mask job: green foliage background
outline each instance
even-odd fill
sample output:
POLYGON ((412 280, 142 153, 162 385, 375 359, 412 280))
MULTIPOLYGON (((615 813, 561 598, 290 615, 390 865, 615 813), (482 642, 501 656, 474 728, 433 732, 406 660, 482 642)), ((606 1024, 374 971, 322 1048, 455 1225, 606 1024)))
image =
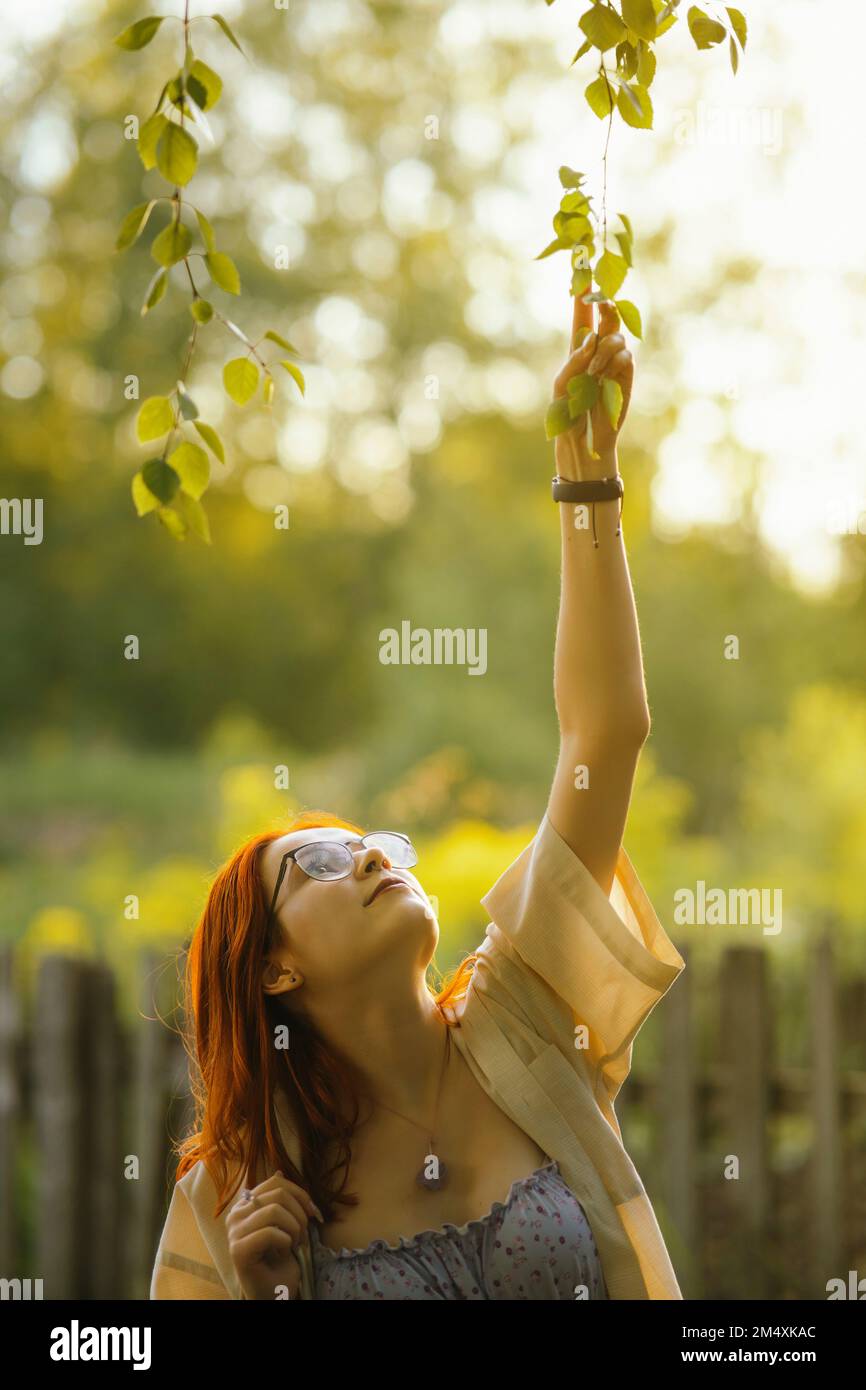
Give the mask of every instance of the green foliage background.
MULTIPOLYGON (((3 495, 44 497, 45 542, 29 549, 4 538, 1 553, 0 931, 25 943, 31 960, 50 945, 105 952, 125 971, 140 945, 172 949, 188 935, 216 864, 243 837, 296 805, 321 806, 371 826, 392 824, 419 838, 421 880, 441 901, 443 969, 478 941, 486 920, 478 899, 531 836, 543 812, 558 745, 551 687, 559 560, 558 514, 548 495, 553 447, 544 440, 543 403, 563 348, 569 308, 563 281, 563 334, 541 340, 472 328, 473 261, 489 237, 478 192, 509 180, 506 157, 485 168, 446 138, 450 122, 468 100, 494 111, 526 73, 559 75, 540 23, 537 45, 500 37, 456 69, 435 42, 445 0, 410 5, 356 4, 343 28, 314 18, 322 6, 297 0, 286 13, 251 3, 228 13, 255 65, 252 71, 215 30, 196 47, 225 79, 212 147, 202 153, 200 200, 242 273, 247 328, 283 327, 309 367, 308 404, 278 399, 272 410, 226 405, 220 424, 230 461, 207 495, 214 546, 180 543, 134 516, 128 486, 141 458, 123 378, 137 373, 143 398, 172 388, 190 320, 180 281, 144 320, 138 310, 150 270, 146 246, 113 256, 121 217, 152 188, 122 130, 125 115, 153 109, 146 56, 112 49, 112 35, 144 11, 122 3, 76 10, 61 37, 24 58, 3 112, 3 325, 35 343, 44 384, 26 399, 3 396, 3 495), (337 295, 377 326, 376 348, 360 361, 370 412, 398 426, 407 403, 422 401, 430 344, 446 344, 459 372, 523 368, 543 383, 540 409, 462 408, 443 390, 441 439, 390 470, 350 442, 363 411, 351 402, 352 340, 323 363, 318 306, 337 295), (377 634, 407 617, 417 626, 488 628, 488 674, 474 679, 458 667, 382 667, 377 634), (381 187, 398 158, 428 162, 448 215, 400 228, 384 212, 381 187), (320 467, 299 467, 279 435, 286 419, 328 398, 329 443, 320 467), (69 173, 47 193, 35 188, 27 162, 40 139, 70 144, 69 173), (255 123, 256 83, 285 92, 293 104, 269 125, 255 123), (297 249, 288 272, 274 270, 268 248, 286 236, 297 249), (289 502, 291 530, 274 531, 273 502, 289 502), (275 765, 289 765, 291 796, 273 791, 275 765), (123 898, 140 895, 142 919, 125 921, 123 898), (142 659, 123 660, 123 638, 135 633, 142 659), (424 140, 428 113, 438 113, 443 137, 424 140)), ((755 928, 672 928, 672 892, 692 884, 783 887, 786 926, 772 948, 793 963, 809 935, 830 922, 849 965, 862 956, 866 676, 862 544, 850 537, 842 587, 824 600, 804 599, 760 546, 755 515, 761 463, 741 457, 743 513, 737 526, 705 528, 676 543, 662 540, 649 525, 654 460, 680 406, 643 412, 638 392, 623 447, 626 533, 640 615, 653 727, 636 788, 625 844, 674 939, 711 953, 734 939, 767 944, 755 928), (741 660, 722 659, 725 634, 740 636, 741 660)), ((664 233, 640 246, 669 319, 684 312, 664 233)), ((209 335, 188 385, 213 406, 231 342, 209 335)), ((520 302, 537 271, 532 260, 499 253, 497 295, 520 302)), ((717 262, 706 267, 705 306, 756 267, 717 262)), ((575 146, 600 129, 585 108, 575 115, 575 146)), ((641 352, 651 362, 665 347, 655 318, 641 352)), ((167 24, 147 53, 173 42, 167 24)))

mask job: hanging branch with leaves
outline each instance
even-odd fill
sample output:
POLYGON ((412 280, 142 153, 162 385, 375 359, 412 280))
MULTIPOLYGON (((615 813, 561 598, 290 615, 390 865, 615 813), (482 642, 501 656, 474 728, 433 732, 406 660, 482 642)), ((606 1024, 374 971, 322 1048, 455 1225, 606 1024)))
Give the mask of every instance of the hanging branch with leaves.
POLYGON ((155 209, 165 207, 170 218, 151 243, 150 252, 158 267, 147 289, 141 311, 144 316, 157 306, 164 297, 171 268, 183 264, 191 296, 189 310, 193 321, 175 388, 167 395, 150 396, 141 404, 136 421, 137 436, 142 445, 162 440, 160 454, 147 460, 132 479, 132 498, 139 517, 153 512, 172 534, 181 540, 191 533, 210 543, 210 527, 201 500, 210 480, 210 454, 225 464, 223 443, 214 428, 202 420, 186 384, 200 332, 215 322, 244 344, 245 354, 228 361, 223 368, 223 386, 233 402, 244 407, 255 395, 261 382, 264 405, 270 406, 274 397, 273 364, 283 367, 304 394, 305 382, 300 367, 288 357, 266 362, 260 347, 266 341, 297 357, 297 351, 283 335, 271 329, 255 342, 200 293, 195 275, 203 268, 213 286, 235 297, 241 293, 240 275, 231 257, 218 250, 214 228, 202 210, 182 196, 198 166, 198 143, 187 123, 210 135, 206 114, 220 100, 223 85, 219 75, 193 54, 191 25, 212 20, 240 53, 244 51, 224 17, 220 13, 189 19, 189 0, 185 0, 183 16, 151 16, 138 20, 116 37, 115 44, 128 51, 138 51, 150 44, 165 21, 182 24, 183 66, 163 84, 155 108, 138 130, 137 149, 145 170, 157 169, 173 191, 137 205, 125 216, 115 245, 119 252, 131 247, 143 233, 155 209), (201 246, 195 250, 188 214, 192 213, 201 246), (206 448, 185 432, 191 426, 206 448))
MULTIPOLYGON (((637 338, 643 337, 641 314, 634 302, 618 297, 633 262, 634 235, 631 220, 620 212, 621 229, 615 233, 618 252, 608 245, 607 170, 609 148, 615 112, 630 128, 652 130, 654 112, 650 92, 657 68, 656 42, 677 24, 681 0, 594 0, 578 21, 584 40, 571 65, 593 52, 598 60, 598 74, 585 90, 585 98, 594 115, 608 123, 604 149, 601 217, 594 210, 592 197, 583 191, 586 176, 564 165, 558 172, 564 192, 553 220, 555 238, 535 259, 542 259, 559 251, 569 251, 572 265, 571 294, 581 295, 585 304, 612 300, 626 329, 637 338), (600 229, 602 250, 593 266, 600 229)), ((544 424, 548 440, 569 429, 582 414, 587 413, 587 444, 591 455, 597 458, 592 441, 592 410, 600 396, 614 430, 618 425, 623 396, 616 383, 584 374, 569 381, 569 395, 550 402, 544 424)), ((714 48, 728 40, 731 66, 735 75, 747 41, 747 22, 740 9, 714 4, 717 19, 695 4, 688 9, 687 24, 697 49, 714 48)))

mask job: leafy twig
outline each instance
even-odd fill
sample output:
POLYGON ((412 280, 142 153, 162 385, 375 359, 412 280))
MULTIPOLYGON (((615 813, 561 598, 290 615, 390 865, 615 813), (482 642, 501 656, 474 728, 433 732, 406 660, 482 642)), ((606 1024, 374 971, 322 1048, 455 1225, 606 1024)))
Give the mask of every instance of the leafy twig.
MULTIPOLYGON (((116 242, 119 252, 132 246, 143 232, 157 204, 170 204, 170 221, 154 238, 149 251, 159 267, 148 286, 141 312, 147 315, 163 298, 172 266, 184 265, 192 295, 189 307, 193 322, 175 389, 166 396, 151 396, 142 403, 135 426, 140 443, 163 440, 161 453, 145 463, 132 480, 132 497, 139 516, 153 513, 179 539, 191 532, 210 542, 209 524, 200 500, 210 481, 209 453, 183 432, 189 424, 221 463, 226 462, 222 443, 214 427, 200 420, 197 406, 187 390, 188 377, 200 331, 214 319, 247 345, 247 356, 226 363, 222 378, 228 395, 241 406, 253 398, 262 377, 264 404, 271 405, 275 385, 271 368, 244 332, 199 293, 190 262, 193 256, 201 257, 213 284, 226 293, 240 295, 240 277, 232 258, 218 249, 214 229, 204 213, 182 196, 198 166, 198 143, 185 124, 188 116, 208 129, 204 113, 219 102, 224 84, 216 72, 194 55, 190 33, 189 0, 184 0, 183 16, 145 17, 125 29, 114 42, 127 51, 138 51, 151 43, 166 18, 181 20, 184 56, 181 68, 164 83, 154 109, 138 130, 137 150, 146 171, 156 167, 174 191, 133 207, 124 219, 116 242), (203 250, 193 250, 193 236, 183 217, 187 206, 194 215, 203 250)), ((244 51, 222 14, 196 17, 213 20, 236 49, 244 51)), ((304 394, 305 382, 300 367, 289 359, 278 359, 304 394)), ((297 349, 273 329, 262 336, 297 356, 297 349)))
MULTIPOLYGON (((571 292, 587 303, 612 300, 628 332, 642 338, 642 319, 636 304, 617 297, 633 263, 634 236, 631 222, 623 212, 619 216, 623 229, 616 233, 619 254, 608 247, 607 191, 608 155, 615 111, 631 128, 652 130, 653 112, 650 90, 657 70, 656 42, 677 23, 680 0, 596 0, 582 15, 578 24, 585 37, 571 65, 595 49, 599 56, 598 77, 585 89, 585 98, 594 115, 608 122, 603 157, 602 204, 602 251, 594 267, 596 217, 590 196, 583 191, 585 176, 564 165, 558 173, 564 192, 553 220, 555 238, 535 259, 541 259, 564 249, 571 254, 572 273, 571 292), (604 55, 614 49, 617 69, 609 71, 604 55)), ((735 75, 747 41, 747 21, 740 10, 724 5, 725 21, 708 16, 698 5, 690 6, 687 16, 688 28, 698 49, 712 48, 729 39, 730 60, 735 75)), ((546 415, 547 439, 572 427, 580 414, 591 410, 599 395, 593 377, 583 376, 569 396, 552 402, 546 415)), ((615 427, 619 412, 613 391, 605 402, 615 427)))

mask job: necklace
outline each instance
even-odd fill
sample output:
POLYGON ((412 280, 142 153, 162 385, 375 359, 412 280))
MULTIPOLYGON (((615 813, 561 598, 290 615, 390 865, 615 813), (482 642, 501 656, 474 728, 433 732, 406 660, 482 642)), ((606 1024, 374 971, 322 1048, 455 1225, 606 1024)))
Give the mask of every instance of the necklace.
POLYGON ((438 1088, 432 1130, 428 1131, 416 1121, 381 1103, 377 1103, 381 1109, 387 1110, 419 1128, 428 1135, 428 1149, 422 1166, 416 1175, 416 1185, 431 1191, 438 1191, 447 1184, 447 1167, 435 1153, 435 1132, 444 1078, 450 1054, 450 1027, 445 1025, 446 1040, 445 1055, 438 1088))

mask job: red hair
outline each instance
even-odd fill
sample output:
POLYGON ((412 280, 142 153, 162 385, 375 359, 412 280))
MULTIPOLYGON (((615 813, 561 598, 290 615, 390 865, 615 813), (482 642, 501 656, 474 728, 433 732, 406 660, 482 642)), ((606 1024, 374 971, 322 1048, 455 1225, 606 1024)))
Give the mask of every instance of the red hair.
MULTIPOLYGON (((274 1028, 288 1020, 282 1004, 262 991, 263 963, 279 929, 276 919, 265 932, 269 902, 260 872, 261 851, 274 840, 291 831, 319 827, 341 827, 362 835, 362 828, 324 811, 305 811, 285 828, 260 833, 242 845, 218 872, 189 946, 186 965, 184 1042, 189 1056, 195 1116, 193 1133, 178 1144, 178 1180, 200 1160, 205 1161, 218 1193, 217 1216, 228 1204, 247 1172, 276 1171, 306 1188, 328 1221, 335 1217, 335 1203, 356 1204, 355 1194, 344 1194, 351 1157, 351 1139, 359 1117, 364 1090, 361 1075, 351 1061, 334 1050, 300 1012, 291 1014, 291 1049, 274 1048, 274 1028), (300 1144, 302 1172, 295 1167, 286 1151, 277 1124, 275 1102, 278 1089, 285 1091, 300 1144), (336 1160, 329 1165, 326 1157, 330 1145, 336 1145, 336 1160)), ((464 996, 475 960, 474 952, 437 989, 427 986, 440 1008, 464 996)))

